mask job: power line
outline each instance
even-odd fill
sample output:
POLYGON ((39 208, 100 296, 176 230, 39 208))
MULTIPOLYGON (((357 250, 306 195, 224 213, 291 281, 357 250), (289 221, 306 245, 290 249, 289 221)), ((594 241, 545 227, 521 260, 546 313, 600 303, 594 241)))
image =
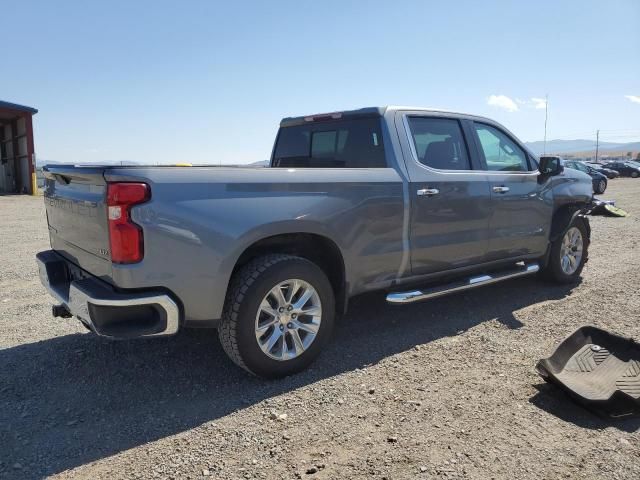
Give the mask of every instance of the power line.
POLYGON ((608 138, 638 138, 640 137, 640 133, 638 134, 625 134, 617 135, 605 134, 604 136, 608 138))
MULTIPOLYGON (((640 130, 636 129, 599 129, 600 133, 607 137, 640 137, 640 130)), ((560 135, 553 135, 553 139, 579 139, 575 137, 583 136, 587 137, 596 135, 596 130, 589 130, 587 131, 581 131, 570 133, 564 133, 560 135)))
POLYGON ((640 130, 638 129, 606 129, 600 131, 607 132, 640 132, 640 130))
POLYGON ((544 146, 543 151, 545 155, 546 153, 547 131, 548 110, 548 92, 545 96, 545 114, 544 135, 544 146))
MULTIPOLYGON (((633 143, 640 142, 640 134, 633 134, 617 135, 603 134, 602 130, 600 130, 600 140, 605 142, 614 143, 633 143)), ((553 136, 551 141, 581 141, 579 140, 587 141, 592 139, 595 145, 595 137, 597 132, 589 132, 589 134, 573 135, 553 136)))
POLYGON ((588 131, 584 131, 573 133, 558 135, 553 135, 554 140, 555 139, 577 139, 576 137, 582 136, 586 136, 586 137, 595 135, 595 131, 594 130, 590 130, 588 131))

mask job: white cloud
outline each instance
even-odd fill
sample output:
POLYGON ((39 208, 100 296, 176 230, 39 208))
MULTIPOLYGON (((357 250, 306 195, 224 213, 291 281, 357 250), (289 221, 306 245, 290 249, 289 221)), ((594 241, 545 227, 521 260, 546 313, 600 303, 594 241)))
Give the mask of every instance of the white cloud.
POLYGON ((635 103, 640 103, 640 96, 632 95, 625 95, 625 99, 626 98, 632 102, 635 103))
POLYGON ((487 100, 488 105, 493 106, 504 109, 510 112, 514 112, 519 110, 518 105, 510 98, 504 95, 490 95, 487 100))
POLYGON ((545 109, 546 107, 547 102, 545 98, 541 98, 533 97, 532 96, 531 101, 533 108, 538 109, 545 109))

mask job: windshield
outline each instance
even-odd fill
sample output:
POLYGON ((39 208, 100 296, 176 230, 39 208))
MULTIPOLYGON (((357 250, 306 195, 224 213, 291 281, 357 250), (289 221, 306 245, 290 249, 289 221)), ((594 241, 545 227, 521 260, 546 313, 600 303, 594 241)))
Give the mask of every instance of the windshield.
POLYGON ((579 162, 573 161, 565 161, 565 166, 569 168, 575 169, 584 172, 589 172, 589 168, 585 165, 579 162))

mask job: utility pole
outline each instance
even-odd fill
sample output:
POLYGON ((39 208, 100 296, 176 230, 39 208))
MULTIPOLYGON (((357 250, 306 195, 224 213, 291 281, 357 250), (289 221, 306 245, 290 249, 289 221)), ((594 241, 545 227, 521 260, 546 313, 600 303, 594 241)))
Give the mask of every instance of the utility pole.
POLYGON ((547 129, 548 109, 548 94, 546 94, 545 97, 545 114, 544 135, 544 142, 543 153, 546 154, 546 149, 547 133, 547 129))
POLYGON ((599 143, 599 130, 597 130, 596 139, 596 146, 595 159, 595 163, 598 163, 598 159, 599 143))

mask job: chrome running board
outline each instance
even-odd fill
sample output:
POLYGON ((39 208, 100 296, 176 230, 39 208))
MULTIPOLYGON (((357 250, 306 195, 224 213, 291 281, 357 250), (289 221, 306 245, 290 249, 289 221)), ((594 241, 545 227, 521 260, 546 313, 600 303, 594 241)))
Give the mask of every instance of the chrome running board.
POLYGON ((404 304, 416 302, 447 295, 451 293, 462 291, 510 279, 532 274, 538 272, 540 268, 538 263, 533 263, 517 266, 518 267, 487 274, 477 275, 453 282, 448 284, 431 287, 427 289, 393 293, 388 294, 386 298, 387 302, 393 304, 404 304))

